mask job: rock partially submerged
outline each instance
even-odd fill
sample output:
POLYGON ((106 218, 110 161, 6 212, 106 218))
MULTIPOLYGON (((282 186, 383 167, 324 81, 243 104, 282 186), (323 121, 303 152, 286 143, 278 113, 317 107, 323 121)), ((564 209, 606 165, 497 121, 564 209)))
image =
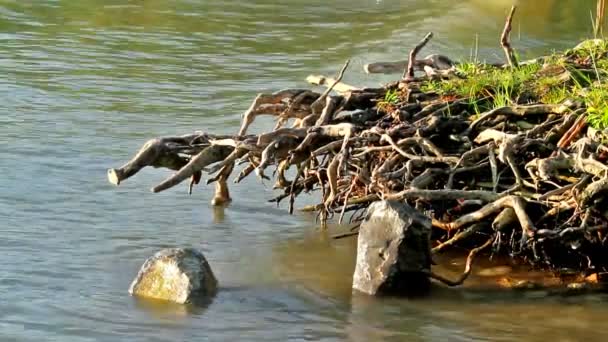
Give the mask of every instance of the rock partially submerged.
POLYGON ((207 261, 201 252, 190 248, 173 248, 159 251, 145 262, 128 290, 131 295, 170 301, 181 304, 207 299, 217 293, 217 281, 207 261))
POLYGON ((430 283, 428 276, 431 264, 430 247, 431 220, 403 202, 393 201, 379 201, 370 205, 367 212, 367 216, 361 226, 358 238, 357 260, 353 280, 353 289, 372 295, 383 294, 414 295, 428 290, 430 283))

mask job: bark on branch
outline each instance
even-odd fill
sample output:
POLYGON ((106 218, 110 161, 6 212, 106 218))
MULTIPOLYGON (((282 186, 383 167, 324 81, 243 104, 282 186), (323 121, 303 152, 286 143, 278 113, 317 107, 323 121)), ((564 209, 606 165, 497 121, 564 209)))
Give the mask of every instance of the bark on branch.
POLYGON ((414 72, 414 68, 416 61, 416 57, 419 52, 430 40, 433 36, 433 32, 429 32, 411 51, 409 55, 409 58, 407 67, 404 71, 403 77, 402 77, 405 81, 409 81, 415 78, 414 72))

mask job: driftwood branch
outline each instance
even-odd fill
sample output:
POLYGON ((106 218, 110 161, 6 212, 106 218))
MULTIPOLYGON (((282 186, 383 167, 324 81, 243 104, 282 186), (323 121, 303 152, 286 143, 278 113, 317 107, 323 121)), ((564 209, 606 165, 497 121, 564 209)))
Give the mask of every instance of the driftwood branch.
POLYGON ((409 58, 407 67, 404 71, 402 79, 407 80, 413 80, 415 76, 414 73, 414 68, 416 57, 419 52, 430 40, 433 36, 433 32, 429 32, 411 51, 409 55, 409 58))
MULTIPOLYGON (((422 59, 418 59, 413 62, 414 71, 422 71, 426 67, 430 67, 436 70, 448 70, 455 66, 456 63, 446 56, 437 54, 431 54, 422 59)), ((382 74, 402 74, 409 64, 409 60, 399 60, 401 61, 387 62, 377 62, 364 65, 364 71, 369 74, 379 73, 382 74)))
POLYGON ((138 152, 130 161, 118 168, 108 169, 108 178, 109 182, 117 186, 123 181, 133 176, 143 168, 147 166, 162 167, 174 170, 178 170, 188 163, 188 159, 179 154, 182 153, 199 151, 209 145, 209 136, 202 134, 194 134, 178 137, 169 137, 153 139, 146 142, 138 152))
POLYGON ((500 43, 505 53, 509 66, 513 68, 518 66, 518 62, 513 49, 510 43, 509 38, 512 27, 512 22, 513 16, 516 10, 516 6, 512 6, 509 14, 506 19, 505 26, 500 39, 500 43))
POLYGON ((229 146, 213 145, 206 148, 194 157, 176 173, 161 183, 151 189, 152 192, 156 193, 170 188, 180 183, 190 177, 195 173, 201 171, 204 167, 223 160, 235 149, 229 146))
POLYGON ((314 85, 333 87, 334 90, 340 93, 345 93, 355 91, 360 91, 361 88, 346 84, 338 80, 333 78, 320 75, 309 75, 306 79, 307 82, 314 85))
POLYGON ((343 78, 344 74, 350 63, 350 58, 344 64, 337 76, 333 81, 327 88, 323 94, 316 100, 312 103, 311 107, 312 111, 312 114, 316 114, 320 115, 323 107, 325 107, 325 100, 337 84, 339 84, 343 78))

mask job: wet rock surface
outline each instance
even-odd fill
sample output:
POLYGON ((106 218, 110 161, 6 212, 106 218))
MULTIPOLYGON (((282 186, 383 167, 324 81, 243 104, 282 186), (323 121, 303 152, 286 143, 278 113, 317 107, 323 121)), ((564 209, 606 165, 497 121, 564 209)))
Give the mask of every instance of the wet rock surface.
POLYGON ((173 248, 161 250, 145 261, 129 289, 131 295, 169 301, 181 304, 202 301, 211 298, 217 291, 217 281, 204 255, 199 250, 188 248, 173 248))
POLYGON ((428 274, 431 265, 430 246, 431 220, 408 205, 397 201, 380 201, 372 204, 368 209, 366 218, 361 226, 358 238, 357 259, 352 285, 354 289, 372 295, 388 294, 393 295, 416 295, 426 292, 430 285, 428 274))

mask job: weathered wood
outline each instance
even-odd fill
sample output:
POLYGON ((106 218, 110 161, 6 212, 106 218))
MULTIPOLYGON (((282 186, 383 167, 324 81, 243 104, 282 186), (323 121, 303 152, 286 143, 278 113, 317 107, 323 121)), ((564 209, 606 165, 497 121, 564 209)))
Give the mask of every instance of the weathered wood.
POLYGON ((306 79, 307 82, 314 85, 325 86, 331 87, 333 83, 333 89, 339 93, 345 93, 353 91, 360 91, 361 89, 357 87, 344 83, 333 78, 320 75, 309 75, 306 79))
POLYGON ((505 26, 500 39, 500 43, 505 53, 509 66, 513 68, 518 66, 518 62, 512 47, 509 40, 509 36, 512 28, 512 22, 513 16, 517 7, 514 5, 511 9, 509 14, 506 19, 505 26))
POLYGON ((490 191, 476 190, 434 190, 412 189, 408 189, 400 192, 389 194, 384 194, 383 198, 392 200, 413 199, 422 198, 420 199, 437 200, 447 200, 470 199, 481 200, 485 202, 489 202, 494 201, 503 196, 490 191))
MULTIPOLYGON (((145 143, 135 156, 128 162, 122 166, 116 169, 108 169, 108 179, 110 183, 118 186, 121 182, 134 175, 146 166, 163 167, 174 170, 178 170, 188 163, 188 159, 178 154, 186 150, 194 150, 192 145, 196 140, 201 138, 201 134, 196 134, 179 137, 171 137, 152 139, 145 143)), ((208 140, 204 138, 203 145, 208 145, 208 140)))
POLYGON ((514 106, 505 106, 496 108, 482 114, 475 120, 471 122, 469 129, 472 130, 476 128, 484 122, 490 119, 500 115, 514 116, 523 117, 529 115, 564 114, 572 108, 567 104, 561 104, 557 105, 553 104, 540 104, 538 105, 514 106))
POLYGON ((490 246, 495 238, 492 237, 480 246, 473 249, 469 252, 465 265, 465 269, 462 275, 456 280, 450 280, 445 277, 430 271, 428 272, 428 276, 446 285, 451 286, 458 286, 464 283, 464 282, 472 272, 472 264, 476 255, 481 251, 490 246))
POLYGON ((411 51, 409 55, 409 58, 407 67, 404 71, 402 79, 407 80, 414 80, 414 66, 416 59, 416 57, 419 52, 430 40, 433 36, 433 32, 429 32, 411 51))
POLYGON ((327 88, 324 93, 311 104, 311 110, 313 114, 321 115, 322 110, 325 106, 326 99, 327 97, 338 83, 340 83, 344 75, 344 73, 350 64, 350 60, 347 60, 339 72, 335 80, 332 80, 332 82, 327 88))
MULTIPOLYGON (((401 61, 387 62, 377 62, 364 65, 365 72, 369 74, 377 73, 384 74, 401 74, 408 66, 410 60, 399 60, 401 61)), ((437 70, 447 70, 453 67, 455 64, 449 57, 437 54, 431 54, 422 59, 415 60, 413 64, 415 71, 422 71, 424 67, 429 66, 437 70)))
POLYGON ((326 101, 325 106, 322 111, 318 119, 315 123, 315 126, 320 126, 329 124, 336 110, 339 103, 339 99, 329 96, 326 101))
MULTIPOLYGON (((341 82, 348 61, 333 79, 308 79, 328 87, 322 94, 307 89, 287 89, 272 93, 260 93, 245 113, 238 135, 211 135, 202 133, 150 140, 125 166, 108 170, 108 180, 117 185, 146 166, 164 167, 178 172, 152 189, 156 192, 167 189, 189 178, 191 191, 206 172, 211 175, 207 183, 216 183, 213 205, 230 203, 227 179, 233 170, 245 163, 234 182, 240 181, 255 172, 259 178, 275 179, 274 188, 282 190, 271 202, 278 203, 287 199, 290 214, 301 194, 320 191, 320 201, 304 209, 315 211, 323 226, 331 219, 359 222, 364 219, 365 209, 379 200, 394 200, 414 206, 430 218, 436 253, 456 246, 477 252, 493 243, 495 252, 503 252, 522 261, 534 261, 535 265, 570 268, 588 264, 598 267, 608 267, 608 262, 602 261, 604 239, 608 225, 608 211, 604 209, 608 196, 608 150, 605 133, 587 128, 591 103, 585 94, 596 89, 608 74, 590 73, 580 51, 568 52, 560 62, 560 70, 568 69, 572 76, 578 71, 600 79, 577 95, 578 101, 567 100, 559 104, 522 104, 536 100, 527 91, 535 91, 525 81, 510 99, 512 106, 498 106, 492 86, 468 97, 448 92, 424 92, 431 79, 458 88, 463 82, 448 79, 455 70, 453 62, 440 56, 419 60, 415 56, 430 38, 430 34, 411 51, 405 79, 379 88, 358 88, 341 82), (271 115, 277 117, 275 128, 258 134, 246 134, 258 115, 271 115), (569 246, 570 241, 583 241, 574 253, 569 246), (291 166, 295 166, 295 176, 288 181, 286 175, 291 166), (474 115, 481 105, 494 109, 474 115), (425 70, 428 75, 413 76, 416 70, 425 70), (481 246, 480 236, 493 238, 481 246), (273 175, 266 170, 277 167, 273 175)), ((456 281, 442 279, 447 284, 460 284, 470 273, 473 251, 462 277, 456 281)), ((419 275, 441 280, 439 276, 430 271, 419 275)), ((543 78, 547 67, 529 77, 543 78)), ((474 73, 460 72, 457 77, 475 77, 474 73)), ((603 43, 593 42, 593 49, 604 49, 603 43)), ((607 51, 596 57, 604 62, 608 57, 607 51)), ((503 67, 482 64, 481 70, 503 67)), ((511 73, 509 68, 501 68, 497 73, 511 73)), ((544 63, 552 63, 552 59, 544 58, 544 63)))
POLYGON ((228 187, 227 180, 234 168, 234 161, 224 167, 219 173, 215 179, 215 192, 211 204, 215 206, 219 206, 224 205, 231 202, 232 200, 230 196, 228 187))
MULTIPOLYGON (((244 136, 248 128, 253 122, 256 116, 261 115, 275 115, 277 116, 284 113, 289 107, 288 100, 292 99, 297 96, 303 93, 308 94, 310 91, 306 89, 285 89, 271 94, 263 93, 258 94, 248 109, 244 114, 242 124, 238 134, 244 136)), ((300 108, 297 109, 293 108, 289 113, 289 117, 295 117, 302 118, 309 114, 309 110, 300 108)))
POLYGON ((204 167, 223 160, 235 149, 233 147, 220 145, 213 145, 206 148, 194 157, 176 173, 151 189, 152 192, 156 193, 170 188, 180 183, 190 177, 196 172, 201 171, 204 167))

